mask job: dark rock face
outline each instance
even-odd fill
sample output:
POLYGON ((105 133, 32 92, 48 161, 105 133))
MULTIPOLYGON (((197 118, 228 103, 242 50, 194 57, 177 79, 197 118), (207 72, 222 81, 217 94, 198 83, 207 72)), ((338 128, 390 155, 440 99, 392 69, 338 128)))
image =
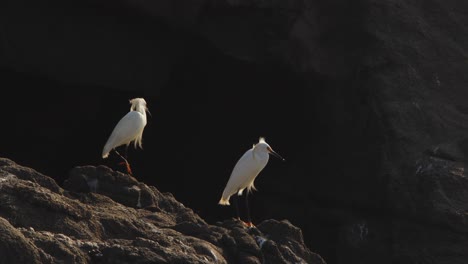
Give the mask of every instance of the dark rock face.
MULTIPOLYGON (((58 1, 51 1, 34 9, 25 9, 29 0, 0 3, 2 66, 8 69, 1 80, 9 79, 12 71, 32 72, 50 78, 40 79, 43 85, 69 88, 68 84, 80 84, 104 92, 72 99, 64 94, 63 104, 75 103, 69 122, 65 117, 64 126, 51 122, 32 142, 44 142, 26 160, 44 164, 36 158, 52 147, 52 153, 64 153, 74 149, 67 164, 56 154, 49 154, 68 170, 71 164, 102 164, 101 160, 79 160, 99 153, 95 146, 105 142, 105 132, 120 115, 111 112, 105 102, 109 101, 105 88, 145 92, 156 97, 161 116, 153 131, 149 124, 145 145, 147 155, 135 156, 135 167, 144 170, 157 159, 161 174, 165 175, 177 168, 179 177, 160 180, 155 185, 173 191, 178 199, 190 202, 212 220, 218 193, 193 198, 192 189, 221 190, 237 155, 226 157, 206 170, 205 156, 223 156, 213 150, 222 141, 225 149, 242 151, 262 133, 269 135, 289 162, 283 167, 271 162, 257 184, 261 188, 252 202, 257 214, 267 219, 285 215, 303 229, 307 243, 330 263, 466 263, 466 215, 468 201, 465 170, 468 152, 466 132, 468 128, 466 57, 468 44, 468 26, 467 3, 455 0, 431 0, 416 2, 399 0, 269 1, 241 0, 236 1, 182 0, 148 1, 99 1, 92 4, 82 1, 68 5, 58 1), (259 109, 268 109, 268 116, 253 115, 252 100, 259 109), (75 123, 100 127, 102 132, 82 130, 75 123), (63 128, 62 136, 50 139, 49 134, 63 128), (76 145, 60 149, 68 143, 67 133, 76 145), (73 132, 79 131, 84 139, 79 141, 73 132), (203 184, 193 174, 205 176, 203 184), (92 121, 97 115, 100 122, 92 121)), ((178 210, 171 198, 160 200, 156 190, 124 177, 117 188, 105 179, 98 178, 104 167, 82 167, 74 170, 65 186, 79 193, 95 191, 133 208, 140 202, 141 210, 178 210)), ((28 141, 27 132, 40 126, 17 122, 20 118, 6 116, 6 123, 16 124, 5 138, 19 137, 28 141)), ((63 192, 53 181, 16 171, 18 179, 35 182, 55 193, 63 192)), ((271 258, 282 259, 286 254, 279 239, 263 243, 271 258)), ((196 225, 174 222, 174 228, 187 229, 209 241, 219 241, 218 237, 209 235, 196 225)), ((244 255, 246 262, 260 260, 258 250, 239 252, 229 249, 231 260, 244 255)), ((222 240, 228 245, 241 244, 246 248, 259 242, 244 234, 235 239, 222 240)), ((33 151, 12 143, 5 153, 33 151)), ((16 232, 5 226, 5 233, 16 237, 26 237, 26 231, 16 232)), ((26 98, 26 105, 34 105, 24 115, 43 108, 26 98)), ((24 257, 44 259, 43 253, 38 251, 24 257)), ((71 234, 84 227, 70 224, 67 229, 71 234)), ((152 172, 144 177, 145 182, 157 182, 152 172)), ((109 220, 103 220, 109 228, 120 229, 109 220)), ((4 101, 5 109, 15 109, 15 105, 4 101)), ((58 202, 52 206, 66 212, 66 208, 58 202)), ((84 217, 80 210, 73 210, 75 217, 84 217)), ((12 82, 25 79, 25 75, 11 78, 12 82)), ((56 112, 53 108, 44 110, 47 116, 56 112)), ((35 122, 48 122, 34 115, 35 122)), ((46 163, 41 169, 56 168, 46 163)), ((34 79, 23 87, 39 83, 34 79)), ((40 204, 41 198, 33 195, 34 201, 40 204)), ((190 210, 181 215, 191 216, 190 210)), ((23 190, 31 187, 18 185, 23 190)))
POLYGON ((131 176, 114 171, 104 166, 95 167, 91 166, 73 168, 64 184, 65 189, 58 187, 52 179, 31 169, 20 166, 7 159, 0 159, 0 231, 0 263, 313 263, 325 263, 320 256, 312 252, 305 246, 301 230, 286 221, 267 220, 259 224, 257 228, 245 228, 240 221, 228 220, 210 226, 190 209, 179 202, 169 193, 163 194, 154 187, 139 182, 131 176))

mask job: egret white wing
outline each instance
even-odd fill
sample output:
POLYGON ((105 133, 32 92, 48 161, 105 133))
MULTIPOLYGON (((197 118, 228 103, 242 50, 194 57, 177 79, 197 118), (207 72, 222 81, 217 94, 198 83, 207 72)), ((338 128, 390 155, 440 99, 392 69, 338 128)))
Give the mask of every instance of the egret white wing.
POLYGON ((132 141, 136 139, 142 132, 146 124, 146 120, 144 118, 142 114, 136 111, 130 111, 118 122, 111 134, 104 147, 103 152, 103 158, 107 157, 109 153, 112 149, 122 145, 128 144, 132 141))
POLYGON ((223 202, 229 204, 228 200, 230 196, 238 192, 241 192, 243 189, 248 188, 248 190, 253 186, 253 182, 263 168, 265 167, 266 163, 259 160, 254 159, 252 149, 250 149, 242 156, 236 164, 232 172, 227 184, 225 188, 220 202, 223 202))

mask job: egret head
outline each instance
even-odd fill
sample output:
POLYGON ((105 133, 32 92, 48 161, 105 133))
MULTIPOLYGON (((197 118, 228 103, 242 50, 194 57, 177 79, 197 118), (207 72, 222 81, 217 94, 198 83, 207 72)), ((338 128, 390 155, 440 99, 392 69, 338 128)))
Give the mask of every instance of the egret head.
POLYGON ((130 111, 138 111, 144 113, 145 111, 151 114, 148 109, 146 101, 142 98, 134 98, 129 101, 131 105, 130 111))
POLYGON ((262 151, 260 152, 265 152, 271 154, 276 157, 284 161, 286 160, 282 157, 271 148, 267 142, 266 144, 265 138, 261 137, 260 138, 258 143, 254 145, 255 150, 262 151))

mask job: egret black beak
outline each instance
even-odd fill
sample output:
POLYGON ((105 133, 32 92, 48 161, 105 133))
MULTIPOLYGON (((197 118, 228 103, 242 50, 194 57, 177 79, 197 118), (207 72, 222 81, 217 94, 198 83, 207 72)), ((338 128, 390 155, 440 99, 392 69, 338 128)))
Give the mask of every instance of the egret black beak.
POLYGON ((285 159, 277 153, 270 148, 268 149, 270 153, 271 154, 276 157, 282 160, 283 161, 285 161, 285 159))
POLYGON ((150 117, 151 116, 152 118, 152 116, 151 112, 147 109, 146 110, 150 117))

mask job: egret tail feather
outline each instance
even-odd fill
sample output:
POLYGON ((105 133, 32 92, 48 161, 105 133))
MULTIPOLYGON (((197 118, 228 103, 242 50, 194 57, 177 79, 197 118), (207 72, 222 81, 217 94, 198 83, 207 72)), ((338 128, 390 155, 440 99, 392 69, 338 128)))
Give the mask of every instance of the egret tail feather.
POLYGON ((109 144, 106 144, 103 149, 102 156, 103 158, 107 158, 108 157, 111 150, 111 146, 110 148, 109 144))
POLYGON ((229 197, 226 198, 222 197, 219 202, 218 204, 223 205, 230 205, 229 201, 229 197))

